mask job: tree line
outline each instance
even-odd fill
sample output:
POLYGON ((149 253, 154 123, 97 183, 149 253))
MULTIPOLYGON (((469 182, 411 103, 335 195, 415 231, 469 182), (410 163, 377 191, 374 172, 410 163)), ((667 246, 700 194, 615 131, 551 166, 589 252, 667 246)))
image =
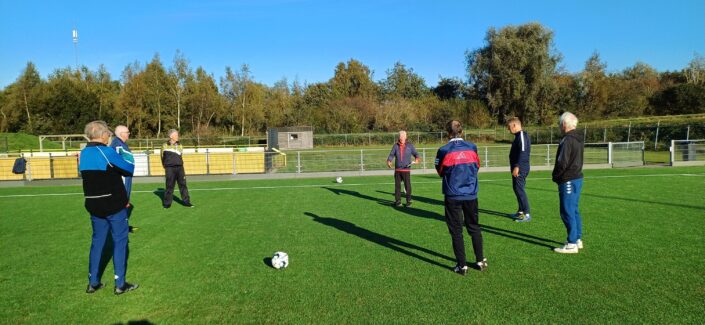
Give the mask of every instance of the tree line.
POLYGON ((705 113, 705 57, 696 54, 687 66, 678 71, 657 71, 646 63, 638 62, 622 71, 608 72, 607 65, 596 51, 586 62, 583 71, 569 73, 560 65, 562 58, 554 46, 552 31, 537 23, 488 29, 483 47, 465 52, 466 78, 443 77, 432 87, 411 68, 399 62, 386 71, 383 79, 375 81, 369 67, 354 58, 337 64, 330 79, 324 82, 304 83, 283 79, 270 86, 257 81, 246 63, 235 69, 228 65, 219 80, 200 66, 194 68, 184 54, 177 51, 170 64, 165 65, 158 53, 147 63, 136 62, 126 66, 118 79, 110 75, 102 64, 95 72, 86 67, 56 69, 44 80, 32 62, 28 63, 15 82, 0 90, 0 132, 23 132, 33 134, 57 134, 80 133, 85 123, 97 119, 130 127, 135 137, 163 137, 167 129, 176 128, 191 136, 252 135, 263 134, 268 127, 312 125, 318 133, 351 133, 405 129, 417 131, 438 131, 451 119, 458 119, 472 127, 487 127, 503 123, 508 117, 517 116, 528 125, 552 124, 562 111, 574 111, 582 120, 594 120, 609 117, 705 113))

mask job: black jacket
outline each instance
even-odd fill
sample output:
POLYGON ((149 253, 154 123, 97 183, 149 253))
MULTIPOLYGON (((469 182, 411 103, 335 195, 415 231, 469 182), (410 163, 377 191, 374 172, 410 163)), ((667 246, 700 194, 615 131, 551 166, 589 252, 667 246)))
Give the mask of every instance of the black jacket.
POLYGON ((559 145, 556 157, 554 169, 552 175, 553 181, 559 184, 575 179, 583 178, 582 172, 584 145, 582 135, 573 130, 563 136, 559 145))
POLYGON ((132 176, 134 169, 134 165, 126 161, 114 150, 101 143, 94 142, 90 142, 80 153, 79 169, 83 180, 83 187, 85 199, 85 207, 90 214, 102 218, 109 216, 118 212, 126 207, 128 199, 122 176, 132 176))
POLYGON ((183 166, 183 158, 182 160, 183 149, 182 145, 178 142, 172 144, 168 141, 162 146, 161 157, 163 167, 172 167, 183 166))

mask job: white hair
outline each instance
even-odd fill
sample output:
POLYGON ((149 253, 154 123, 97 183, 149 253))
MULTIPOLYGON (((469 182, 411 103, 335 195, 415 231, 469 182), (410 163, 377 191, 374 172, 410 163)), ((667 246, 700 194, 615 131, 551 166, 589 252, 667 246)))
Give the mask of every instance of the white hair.
POLYGON ((562 125, 569 129, 575 129, 577 126, 578 122, 578 118, 573 114, 569 112, 564 112, 560 117, 559 121, 559 125, 562 125))
POLYGON ((179 132, 175 129, 170 129, 167 133, 167 135, 170 137, 173 133, 177 133, 179 132))

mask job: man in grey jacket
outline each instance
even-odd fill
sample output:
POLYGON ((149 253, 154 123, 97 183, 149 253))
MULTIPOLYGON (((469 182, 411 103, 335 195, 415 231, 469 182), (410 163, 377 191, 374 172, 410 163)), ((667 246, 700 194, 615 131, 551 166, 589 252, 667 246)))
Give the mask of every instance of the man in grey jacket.
POLYGON ((410 179, 411 165, 419 162, 420 161, 418 153, 413 144, 407 142, 407 133, 403 130, 399 132, 399 139, 394 145, 388 157, 387 162, 388 167, 392 169, 392 161, 395 160, 395 171, 394 175, 395 179, 395 200, 392 206, 401 207, 401 182, 403 181, 405 186, 406 202, 407 207, 411 206, 412 202, 411 195, 411 183, 410 179), (411 159, 413 155, 414 160, 411 159))

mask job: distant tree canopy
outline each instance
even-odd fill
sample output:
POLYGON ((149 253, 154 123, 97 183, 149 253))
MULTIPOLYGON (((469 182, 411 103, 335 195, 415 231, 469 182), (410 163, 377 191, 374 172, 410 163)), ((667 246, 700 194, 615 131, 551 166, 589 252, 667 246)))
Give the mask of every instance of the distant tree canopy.
POLYGON ((135 137, 165 137, 165 130, 176 128, 188 135, 203 137, 222 135, 246 135, 263 134, 268 127, 308 125, 315 128, 316 132, 333 133, 410 130, 421 131, 439 131, 449 119, 458 119, 471 128, 488 127, 503 123, 508 117, 518 116, 528 125, 554 124, 558 114, 564 111, 573 111, 583 120, 630 116, 705 113, 705 59, 698 53, 683 70, 660 72, 640 61, 621 71, 611 73, 596 51, 587 61, 582 71, 569 73, 560 68, 561 55, 553 48, 553 32, 537 23, 488 29, 483 47, 465 52, 467 80, 442 76, 435 86, 431 86, 411 68, 397 61, 380 81, 375 81, 371 68, 353 58, 332 68, 333 76, 327 81, 307 84, 283 79, 270 86, 257 82, 247 64, 236 69, 226 66, 220 81, 200 66, 193 67, 179 50, 166 67, 158 53, 147 63, 135 62, 127 65, 116 79, 101 64, 95 72, 86 67, 55 69, 45 80, 30 61, 14 82, 0 91, 0 132, 25 132, 35 134, 81 133, 84 123, 102 118, 112 125, 127 124, 135 137))

